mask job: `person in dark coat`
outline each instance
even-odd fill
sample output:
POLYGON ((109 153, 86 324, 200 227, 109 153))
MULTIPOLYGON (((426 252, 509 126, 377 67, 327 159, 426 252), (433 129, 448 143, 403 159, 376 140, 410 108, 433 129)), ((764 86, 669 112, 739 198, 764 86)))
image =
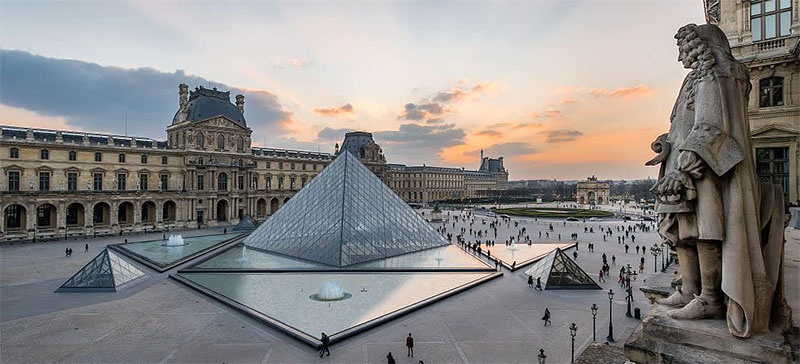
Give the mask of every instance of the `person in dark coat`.
POLYGON ((389 352, 386 357, 387 359, 387 363, 390 364, 396 364, 396 360, 393 357, 391 352, 389 352))
POLYGON ((529 276, 527 281, 529 288, 533 288, 533 277, 531 276, 529 276))
POLYGON ((321 332, 321 340, 322 346, 320 352, 320 357, 323 357, 323 355, 327 354, 327 356, 330 356, 329 346, 330 342, 330 338, 323 332, 322 334, 321 332))
POLYGON ((543 291, 542 290, 541 281, 541 277, 537 277, 535 290, 543 291))
POLYGON ((544 314, 542 318, 542 319, 544 322, 544 326, 546 326, 551 323, 550 320, 550 312, 548 308, 545 308, 544 314))
POLYGON ((409 333, 407 338, 406 339, 406 344, 408 351, 408 355, 409 357, 413 357, 413 351, 414 341, 411 333, 409 333))

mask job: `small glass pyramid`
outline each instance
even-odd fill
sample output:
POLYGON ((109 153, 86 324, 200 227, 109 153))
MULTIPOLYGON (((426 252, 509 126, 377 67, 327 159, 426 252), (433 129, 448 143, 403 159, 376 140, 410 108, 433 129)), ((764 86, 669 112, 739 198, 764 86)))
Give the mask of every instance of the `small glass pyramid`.
POLYGON ((116 291, 116 288, 146 274, 112 251, 105 249, 93 259, 60 287, 56 292, 65 291, 116 291))
POLYGON ((601 289, 582 269, 563 252, 560 248, 557 248, 546 256, 538 261, 524 273, 533 277, 534 281, 538 278, 540 278, 544 289, 601 289))
POLYGON ((251 231, 255 229, 255 224, 252 218, 249 214, 248 215, 247 213, 241 221, 231 230, 235 232, 244 231, 251 231))
POLYGON ((344 151, 304 188, 300 191, 269 219, 261 225, 243 241, 246 246, 338 267, 386 258, 449 244, 434 228, 349 152, 344 151))

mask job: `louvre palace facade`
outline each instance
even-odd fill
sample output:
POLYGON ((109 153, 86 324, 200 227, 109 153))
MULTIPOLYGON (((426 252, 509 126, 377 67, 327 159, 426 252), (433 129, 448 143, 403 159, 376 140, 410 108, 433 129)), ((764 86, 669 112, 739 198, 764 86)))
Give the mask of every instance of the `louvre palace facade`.
MULTIPOLYGON (((68 236, 104 235, 144 231, 234 224, 247 215, 262 221, 275 212, 334 159, 335 154, 293 150, 251 147, 251 133, 244 116, 244 96, 236 95, 234 104, 228 92, 199 87, 192 91, 184 83, 179 88, 179 108, 166 131, 166 140, 106 134, 0 126, 0 209, 3 213, 0 241, 57 238, 68 236)), ((388 165, 382 152, 369 133, 355 132, 345 138, 342 150, 350 150, 406 201, 423 202, 460 196, 477 196, 505 186, 508 177, 500 157, 499 173, 473 171, 478 177, 469 182, 463 176, 455 183, 447 173, 418 172, 411 168, 399 172, 394 165, 388 165), (395 183, 392 178, 405 178, 403 183, 395 183)))

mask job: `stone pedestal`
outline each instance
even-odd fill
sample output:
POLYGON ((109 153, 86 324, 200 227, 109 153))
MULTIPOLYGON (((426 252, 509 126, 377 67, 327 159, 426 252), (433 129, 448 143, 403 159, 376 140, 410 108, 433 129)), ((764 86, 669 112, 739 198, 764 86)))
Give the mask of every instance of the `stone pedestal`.
POLYGON ((431 222, 442 222, 443 218, 442 217, 442 211, 437 208, 431 212, 431 222))
POLYGON ((626 358, 634 363, 647 364, 656 363, 687 364, 700 364, 781 363, 793 363, 790 340, 797 340, 796 334, 793 338, 777 333, 768 333, 760 334, 748 339, 736 338, 729 333, 724 319, 708 320, 675 320, 663 315, 667 308, 656 305, 625 342, 624 349, 626 358))

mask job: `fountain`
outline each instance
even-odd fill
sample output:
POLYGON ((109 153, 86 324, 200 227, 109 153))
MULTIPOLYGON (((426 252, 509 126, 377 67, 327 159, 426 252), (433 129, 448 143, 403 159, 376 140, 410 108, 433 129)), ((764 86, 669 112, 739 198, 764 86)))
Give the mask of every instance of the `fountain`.
POLYGON ((326 281, 322 285, 317 294, 315 294, 310 296, 310 298, 319 301, 337 301, 346 299, 351 297, 352 295, 349 293, 344 292, 340 284, 334 282, 326 281))
POLYGON ((245 246, 242 247, 241 255, 237 260, 237 261, 242 262, 246 262, 248 261, 247 254, 247 247, 245 246))
POLYGON ((166 246, 171 247, 182 246, 186 245, 181 235, 170 235, 168 240, 166 244, 166 246))

